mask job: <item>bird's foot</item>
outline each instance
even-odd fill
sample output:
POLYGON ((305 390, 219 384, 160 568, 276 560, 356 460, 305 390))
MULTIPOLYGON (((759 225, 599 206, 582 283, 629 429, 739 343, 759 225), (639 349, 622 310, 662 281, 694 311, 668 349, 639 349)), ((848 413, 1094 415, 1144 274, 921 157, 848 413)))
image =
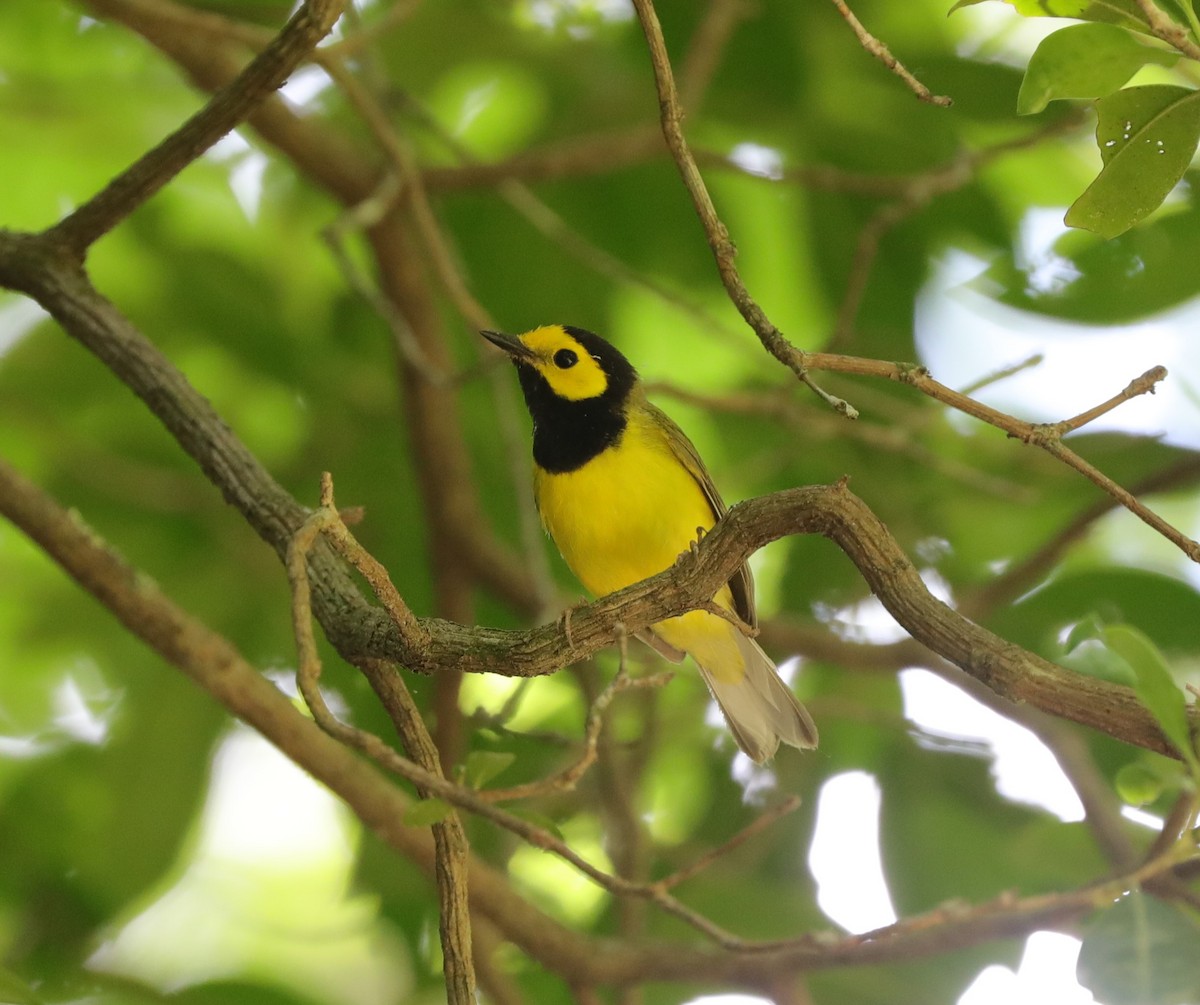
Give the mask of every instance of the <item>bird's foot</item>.
POLYGON ((760 629, 744 621, 737 613, 718 603, 714 600, 703 603, 697 608, 715 615, 730 623, 748 638, 756 638, 760 633, 760 629))
POLYGON ((564 609, 558 620, 562 627, 564 634, 569 646, 574 646, 571 625, 571 619, 574 612, 588 603, 587 598, 581 598, 579 601, 564 609))
POLYGON ((694 540, 690 541, 687 549, 679 554, 676 559, 674 564, 678 566, 686 560, 696 561, 698 554, 699 544, 707 533, 707 528, 703 527, 696 527, 697 536, 694 540))

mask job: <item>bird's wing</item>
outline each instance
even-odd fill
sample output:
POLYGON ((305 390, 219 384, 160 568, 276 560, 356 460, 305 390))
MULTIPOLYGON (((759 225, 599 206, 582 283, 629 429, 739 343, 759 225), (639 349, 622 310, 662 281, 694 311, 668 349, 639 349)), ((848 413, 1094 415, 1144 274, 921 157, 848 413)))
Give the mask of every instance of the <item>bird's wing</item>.
MULTIPOLYGON (((696 449, 683 431, 666 413, 648 402, 646 406, 653 414, 657 428, 661 429, 674 455, 693 477, 702 490, 712 510, 715 522, 727 512, 727 508, 720 496, 696 449)), ((733 597, 735 611, 742 620, 752 627, 757 625, 753 579, 748 565, 743 563, 735 572, 728 583, 733 597)))

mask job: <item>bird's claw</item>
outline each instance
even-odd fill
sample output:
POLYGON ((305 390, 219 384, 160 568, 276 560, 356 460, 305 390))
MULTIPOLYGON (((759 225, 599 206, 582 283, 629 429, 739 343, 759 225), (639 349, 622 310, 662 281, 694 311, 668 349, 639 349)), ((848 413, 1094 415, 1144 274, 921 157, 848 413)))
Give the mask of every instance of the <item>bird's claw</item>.
POLYGON ((571 625, 571 618, 574 611, 581 607, 586 605, 587 600, 581 597, 580 601, 565 608, 559 618, 559 622, 562 626, 564 634, 569 646, 574 647, 571 625))

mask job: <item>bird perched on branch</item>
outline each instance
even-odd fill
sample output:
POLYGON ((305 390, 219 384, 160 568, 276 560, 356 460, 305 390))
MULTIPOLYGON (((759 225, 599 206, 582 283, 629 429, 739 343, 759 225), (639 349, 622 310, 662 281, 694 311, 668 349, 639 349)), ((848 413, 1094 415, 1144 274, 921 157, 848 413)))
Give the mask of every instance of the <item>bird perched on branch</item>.
MULTIPOLYGON (((515 336, 488 330, 480 334, 507 353, 515 365, 533 425, 534 489, 541 520, 569 566, 588 590, 600 597, 665 570, 727 511, 693 444, 667 415, 647 401, 636 370, 616 348, 594 333, 572 326, 548 325, 515 336)), ((702 609, 652 625, 642 639, 674 663, 690 654, 720 708, 739 747, 757 763, 772 758, 781 741, 801 749, 817 746, 817 727, 755 641, 732 620, 702 609)), ((744 564, 712 600, 752 628, 756 621, 751 573, 744 564)))

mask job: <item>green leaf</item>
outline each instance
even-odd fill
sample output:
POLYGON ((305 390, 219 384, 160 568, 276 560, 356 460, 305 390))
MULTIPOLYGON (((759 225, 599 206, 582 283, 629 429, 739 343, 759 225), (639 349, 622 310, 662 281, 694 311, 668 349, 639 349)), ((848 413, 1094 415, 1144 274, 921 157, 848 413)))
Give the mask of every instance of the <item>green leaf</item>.
POLYGON ((423 826, 430 826, 440 822, 447 818, 454 808, 443 800, 436 798, 427 798, 414 803, 405 814, 404 821, 408 826, 418 827, 423 826))
POLYGON ((1118 793, 1123 802, 1132 806, 1145 806, 1157 800, 1165 789, 1165 777, 1139 761, 1122 766, 1118 771, 1114 783, 1118 793))
POLYGON ((505 751, 494 751, 478 750, 470 753, 466 760, 465 774, 467 786, 476 789, 481 789, 510 766, 516 760, 516 754, 505 751))
POLYGON ((1176 684, 1162 654, 1150 639, 1131 625, 1109 625, 1104 631, 1104 640, 1107 646, 1129 664, 1135 676, 1135 689, 1141 701, 1153 715, 1167 737, 1182 753, 1194 775, 1200 776, 1200 764, 1191 743, 1184 693, 1176 684))
POLYGON ((1188 168, 1200 138, 1200 91, 1162 84, 1123 89, 1096 102, 1099 119, 1095 136, 1104 164, 1099 175, 1068 211, 1064 221, 1070 226, 1089 230, 1109 239, 1123 233, 1160 205, 1188 168))
POLYGON ((1027 115, 1042 111, 1050 101, 1064 99, 1088 99, 1104 97, 1120 87, 1147 62, 1171 66, 1179 55, 1143 44, 1127 31, 1111 24, 1092 23, 1068 26, 1044 38, 1030 59, 1018 98, 1017 114, 1027 115))
POLYGON ((1140 892, 1132 892, 1085 924, 1083 942, 1077 967, 1077 978, 1098 1000, 1110 1005, 1177 1005, 1200 1000, 1200 925, 1193 914, 1140 892))

